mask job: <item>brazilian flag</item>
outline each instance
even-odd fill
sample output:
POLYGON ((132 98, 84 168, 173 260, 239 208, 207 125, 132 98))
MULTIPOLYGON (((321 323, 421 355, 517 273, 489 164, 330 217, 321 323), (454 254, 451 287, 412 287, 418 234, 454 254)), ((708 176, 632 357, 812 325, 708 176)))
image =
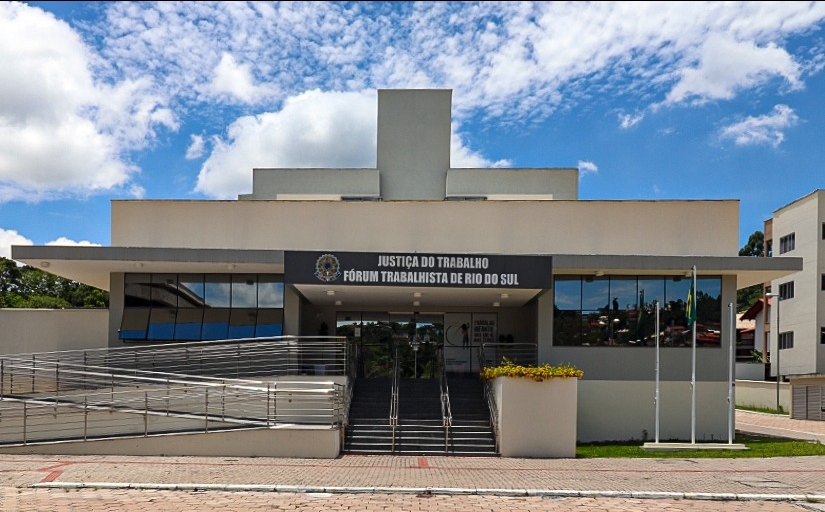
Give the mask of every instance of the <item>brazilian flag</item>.
POLYGON ((639 297, 639 305, 638 307, 639 311, 637 319, 636 332, 636 339, 640 341, 644 340, 645 329, 645 325, 647 320, 647 311, 645 303, 644 294, 644 290, 640 290, 639 297))
POLYGON ((694 324, 697 320, 696 305, 696 299, 694 285, 692 281, 688 294, 686 308, 686 313, 687 325, 690 326, 694 324))

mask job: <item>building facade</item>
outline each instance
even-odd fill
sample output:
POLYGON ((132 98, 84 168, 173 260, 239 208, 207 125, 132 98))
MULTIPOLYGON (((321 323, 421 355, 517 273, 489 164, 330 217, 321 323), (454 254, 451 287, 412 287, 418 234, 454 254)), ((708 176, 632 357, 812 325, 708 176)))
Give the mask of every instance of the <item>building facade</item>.
POLYGON ((777 294, 771 301, 769 333, 772 375, 789 380, 792 388, 791 417, 802 419, 825 420, 825 190, 817 190, 776 210, 770 220, 766 222, 765 241, 771 245, 771 254, 774 259, 801 258, 804 264, 801 270, 770 282, 770 293, 777 294))
MULTIPOLYGON (((474 374, 479 368, 478 350, 501 343, 532 347, 537 364, 573 364, 585 372, 578 388, 577 436, 580 441, 652 438, 655 421, 654 384, 659 373, 661 439, 688 439, 691 431, 691 376, 696 371, 696 439, 725 439, 728 429, 729 347, 736 334, 732 315, 737 289, 787 276, 801 269, 801 259, 738 257, 739 205, 737 200, 579 200, 577 168, 470 169, 450 167, 451 90, 379 90, 376 169, 253 169, 253 191, 234 200, 113 200, 111 247, 14 246, 13 259, 111 292, 107 345, 268 336, 344 334, 373 347, 407 336, 426 347, 440 344, 449 370, 474 374), (692 339, 684 316, 693 268, 697 274, 697 339, 695 371, 692 364, 692 339)), ((360 371, 367 377, 380 366, 380 350, 365 351, 371 363, 360 371)))

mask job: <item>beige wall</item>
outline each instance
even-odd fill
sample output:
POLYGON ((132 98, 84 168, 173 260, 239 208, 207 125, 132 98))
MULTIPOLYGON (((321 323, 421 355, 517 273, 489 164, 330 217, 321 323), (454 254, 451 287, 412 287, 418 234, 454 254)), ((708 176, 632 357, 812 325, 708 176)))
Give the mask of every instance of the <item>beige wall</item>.
POLYGON ((498 413, 499 447, 500 455, 506 457, 547 457, 568 458, 575 457, 577 430, 576 418, 578 378, 557 378, 539 382, 524 378, 500 377, 492 381, 498 413))
MULTIPOLYGON (((578 382, 578 440, 582 442, 614 440, 646 439, 653 442, 655 436, 656 415, 655 402, 655 381, 590 381, 585 379, 578 382)), ((696 387, 696 404, 695 431, 697 442, 727 440, 728 423, 727 382, 704 382, 698 381, 696 387)), ((660 411, 659 418, 660 441, 691 439, 691 401, 690 380, 683 382, 666 381, 659 384, 660 411)))
POLYGON ((0 347, 3 354, 12 354, 38 352, 50 352, 60 350, 91 349, 105 348, 108 344, 108 332, 109 310, 103 309, 0 309, 0 347))
POLYGON ((297 428, 293 429, 265 429, 142 437, 103 440, 2 447, 0 452, 10 454, 70 454, 93 455, 175 456, 256 457, 336 458, 341 452, 341 434, 339 429, 328 429, 297 428))
MULTIPOLYGON (((776 397, 777 383, 775 382, 760 380, 736 380, 735 402, 737 406, 764 408, 771 409, 776 409, 776 397)), ((791 398, 791 384, 782 381, 779 385, 779 403, 785 412, 790 411, 792 399, 791 398)))
POLYGON ((386 201, 364 202, 316 201, 128 201, 112 201, 112 246, 138 247, 254 249, 425 252, 449 253, 675 255, 734 256, 738 254, 738 200, 684 201, 386 201))

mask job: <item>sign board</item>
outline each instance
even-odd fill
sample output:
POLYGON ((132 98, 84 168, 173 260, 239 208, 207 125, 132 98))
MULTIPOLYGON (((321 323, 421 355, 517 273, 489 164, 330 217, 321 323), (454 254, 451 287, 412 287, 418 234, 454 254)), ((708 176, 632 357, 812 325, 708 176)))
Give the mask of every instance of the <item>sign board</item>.
POLYGON ((412 253, 375 253, 320 251, 285 251, 284 256, 284 279, 287 284, 318 284, 392 286, 485 288, 512 288, 547 289, 552 288, 552 256, 412 253))

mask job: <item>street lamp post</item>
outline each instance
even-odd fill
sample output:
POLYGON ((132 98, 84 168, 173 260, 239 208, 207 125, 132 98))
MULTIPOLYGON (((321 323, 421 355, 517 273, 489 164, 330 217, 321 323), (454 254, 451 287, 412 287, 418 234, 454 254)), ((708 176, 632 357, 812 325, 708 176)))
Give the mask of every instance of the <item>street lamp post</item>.
MULTIPOLYGON (((777 299, 776 307, 777 309, 776 334, 777 339, 776 364, 776 410, 778 414, 780 411, 780 384, 781 380, 780 365, 780 306, 781 298, 779 294, 775 293, 767 293, 765 297, 773 297, 777 299)), ((773 327, 771 329, 773 332, 773 327)))
POLYGON ((410 343, 414 353, 414 378, 417 378, 417 354, 420 344, 420 342, 417 336, 415 336, 410 343))

